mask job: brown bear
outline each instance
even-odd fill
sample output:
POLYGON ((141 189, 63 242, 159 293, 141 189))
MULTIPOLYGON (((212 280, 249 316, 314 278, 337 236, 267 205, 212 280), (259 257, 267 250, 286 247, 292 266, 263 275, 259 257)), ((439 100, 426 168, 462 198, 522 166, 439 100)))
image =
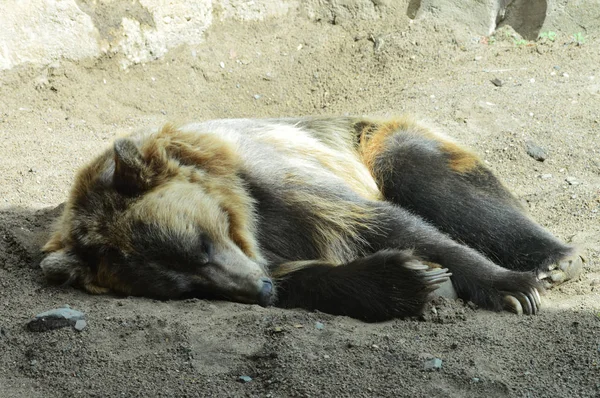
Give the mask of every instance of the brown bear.
POLYGON ((526 215, 519 202, 475 155, 443 135, 437 134, 406 117, 383 121, 358 117, 323 117, 319 118, 217 120, 149 130, 116 140, 114 146, 79 171, 62 216, 43 250, 47 253, 40 265, 49 280, 78 286, 92 293, 110 292, 167 299, 187 297, 213 298, 285 307, 299 307, 374 321, 419 314, 439 286, 450 279, 457 296, 492 310, 507 309, 520 314, 536 314, 540 305, 539 291, 578 275, 583 263, 573 248, 559 241, 526 215))

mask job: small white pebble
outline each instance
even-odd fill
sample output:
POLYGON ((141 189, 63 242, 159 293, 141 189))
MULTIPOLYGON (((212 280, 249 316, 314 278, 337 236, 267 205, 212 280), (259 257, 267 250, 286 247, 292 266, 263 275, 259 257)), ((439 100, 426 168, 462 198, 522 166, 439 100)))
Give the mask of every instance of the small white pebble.
POLYGON ((579 182, 576 178, 572 176, 567 176, 565 180, 569 185, 578 185, 579 183, 579 182))
POLYGON ((561 74, 563 75, 562 76, 566 78, 570 77, 569 76, 569 74, 565 72, 561 74))
POLYGON ((222 60, 219 64, 222 69, 224 69, 225 68, 225 64, 222 60))
POLYGON ((532 78, 528 81, 531 83, 535 83, 535 78, 532 78))

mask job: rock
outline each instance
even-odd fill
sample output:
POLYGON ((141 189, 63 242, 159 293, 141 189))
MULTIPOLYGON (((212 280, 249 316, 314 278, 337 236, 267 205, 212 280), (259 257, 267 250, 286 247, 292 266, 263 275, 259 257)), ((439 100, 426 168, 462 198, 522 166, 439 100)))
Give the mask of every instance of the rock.
POLYGON ((552 178, 552 174, 542 174, 540 177, 545 180, 548 179, 552 178))
POLYGON ((442 360, 438 358, 430 358, 425 360, 424 365, 424 370, 429 371, 431 371, 438 370, 442 368, 442 360))
POLYGON ((497 87, 502 87, 504 83, 503 81, 497 78, 495 78, 490 82, 492 83, 497 87))
POLYGON ((377 52, 381 51, 385 43, 383 38, 380 36, 375 36, 371 35, 368 39, 374 43, 374 51, 377 52))
POLYGON ((325 327, 323 323, 319 322, 315 322, 315 328, 318 330, 323 330, 325 327))
POLYGON ((542 162, 546 160, 547 158, 547 154, 544 149, 533 142, 531 141, 526 141, 526 148, 527 154, 536 160, 542 162))
POLYGON ((247 383, 252 381, 252 379, 251 377, 246 375, 243 375, 238 377, 238 381, 239 381, 243 383, 247 383))
POLYGON ((85 314, 76 310, 68 308, 60 308, 47 311, 39 314, 26 325, 30 331, 39 332, 56 329, 68 326, 75 326, 78 321, 85 320, 85 314))
POLYGON ((579 185, 579 181, 574 177, 573 176, 569 176, 564 180, 570 185, 574 185, 572 186, 579 185))
POLYGON ((476 377, 474 377, 471 379, 472 383, 478 383, 480 380, 480 378, 476 377))
POLYGON ((74 326, 74 327, 76 330, 81 332, 82 330, 86 328, 87 324, 88 323, 84 320, 77 320, 74 326))

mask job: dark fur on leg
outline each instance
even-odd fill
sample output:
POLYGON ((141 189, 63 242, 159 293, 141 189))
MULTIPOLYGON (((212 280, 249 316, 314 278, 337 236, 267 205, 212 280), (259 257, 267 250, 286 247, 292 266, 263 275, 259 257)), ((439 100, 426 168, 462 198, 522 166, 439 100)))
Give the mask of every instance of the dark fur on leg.
MULTIPOLYGON (((415 256, 424 261, 438 264, 452 272, 452 282, 458 296, 464 300, 469 300, 484 308, 495 310, 502 310, 505 304, 504 296, 523 294, 528 296, 534 294, 534 289, 540 290, 540 284, 534 272, 521 272, 506 269, 494 263, 477 251, 465 245, 458 243, 417 216, 401 208, 387 204, 377 208, 379 228, 364 231, 364 236, 374 250, 379 250, 389 247, 394 247, 400 249, 412 249, 415 256)), ((527 314, 532 313, 524 310, 527 314)))
POLYGON ((384 250, 367 257, 360 258, 345 265, 337 266, 316 261, 298 270, 279 278, 277 306, 288 308, 300 307, 311 310, 317 310, 336 315, 343 315, 371 322, 383 321, 395 318, 417 315, 422 312, 433 291, 450 276, 445 269, 431 269, 423 264, 408 251, 384 250))
POLYGON ((447 148, 449 144, 433 135, 425 136, 400 130, 386 139, 385 150, 378 155, 372 165, 374 175, 385 198, 417 214, 457 241, 476 249, 498 264, 510 269, 522 271, 545 270, 551 265, 572 254, 574 249, 561 242, 527 216, 516 199, 481 162, 468 152, 455 145, 451 145, 451 152, 447 148), (463 159, 470 160, 462 163, 459 169, 455 165, 463 159))

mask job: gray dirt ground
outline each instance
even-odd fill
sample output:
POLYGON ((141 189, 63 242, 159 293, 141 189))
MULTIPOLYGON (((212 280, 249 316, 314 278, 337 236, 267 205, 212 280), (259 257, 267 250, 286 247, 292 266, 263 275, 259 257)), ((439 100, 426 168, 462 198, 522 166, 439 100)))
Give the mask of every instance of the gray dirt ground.
POLYGON ((502 31, 492 43, 439 24, 410 23, 407 18, 334 24, 297 18, 254 23, 225 22, 213 25, 205 43, 196 48, 180 47, 161 60, 121 71, 114 60, 60 62, 43 69, 25 67, 0 74, 0 393, 4 397, 57 396, 71 397, 240 396, 555 397, 600 396, 600 219, 600 114, 600 56, 597 33, 588 32, 583 46, 573 44, 568 32, 559 32, 556 40, 517 44, 502 31), (473 147, 528 207, 533 217, 562 239, 581 245, 586 262, 582 277, 546 294, 541 315, 525 317, 479 310, 463 303, 436 302, 423 318, 371 324, 320 313, 195 300, 172 302, 90 295, 68 288, 45 285, 38 267, 38 247, 58 204, 64 200, 76 169, 105 148, 115 136, 170 120, 332 114, 392 115, 408 112, 473 147), (89 326, 81 332, 68 328, 42 333, 29 332, 24 325, 34 314, 65 304, 87 313, 89 326), (530 139, 549 153, 543 164, 528 156, 524 146, 530 139), (441 370, 429 372, 422 368, 428 355, 444 360, 441 370), (240 374, 253 377, 249 384, 237 381, 240 374), (490 82, 494 77, 504 81, 500 88, 490 82), (574 176, 579 184, 570 185, 565 178, 574 176))

